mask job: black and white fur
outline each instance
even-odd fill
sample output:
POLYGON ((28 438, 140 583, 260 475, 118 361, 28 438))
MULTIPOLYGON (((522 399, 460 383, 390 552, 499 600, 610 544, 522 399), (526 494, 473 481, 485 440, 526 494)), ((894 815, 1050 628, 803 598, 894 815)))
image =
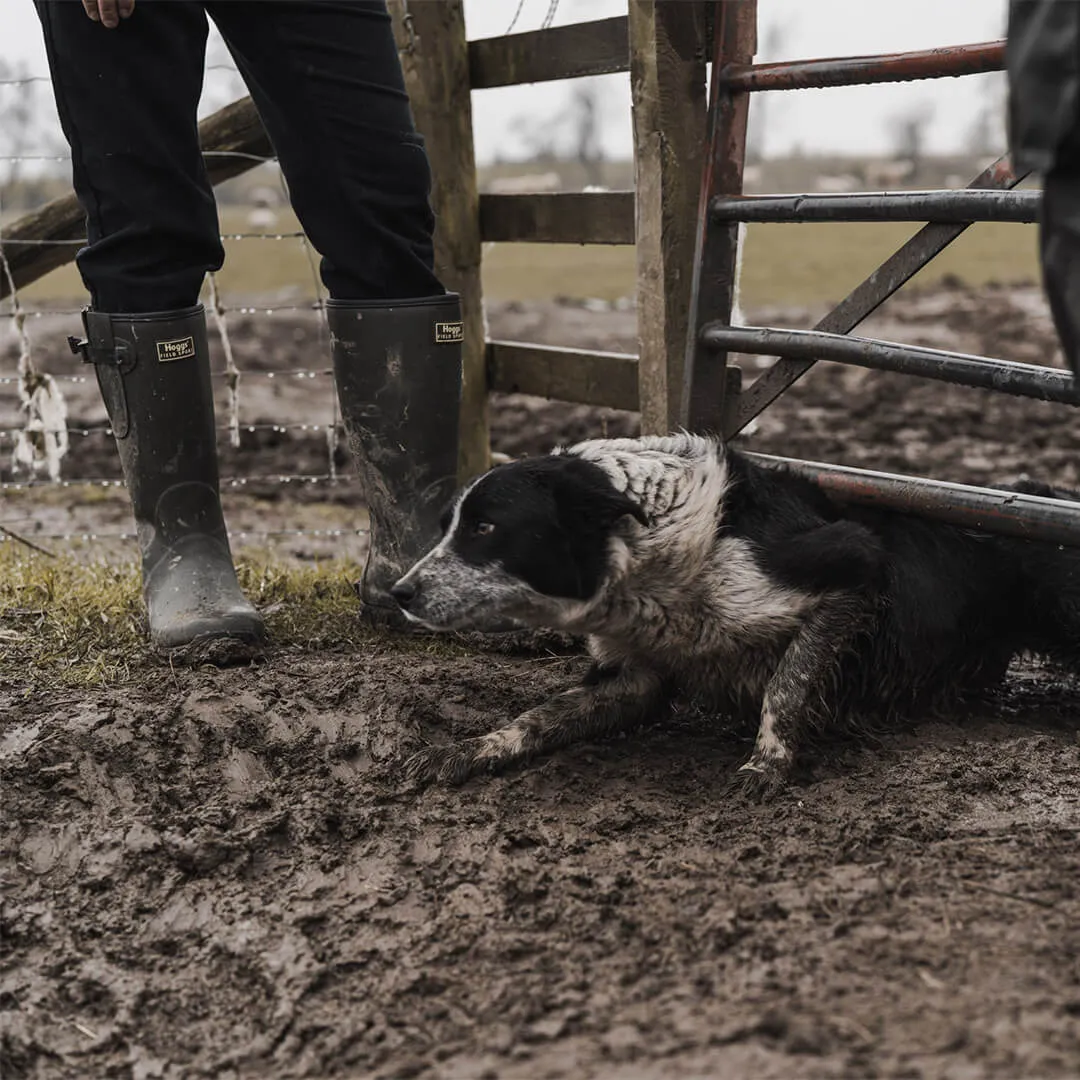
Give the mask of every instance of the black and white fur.
MULTIPOLYGON (((657 714, 679 693, 758 722, 754 751, 739 772, 752 787, 769 789, 784 780, 810 729, 925 711, 1000 681, 1012 656, 1026 651, 1080 664, 1080 550, 987 535, 888 512, 837 506, 811 483, 784 470, 762 467, 711 438, 687 435, 590 441, 542 458, 500 465, 466 487, 448 512, 443 539, 396 584, 392 593, 411 619, 434 629, 500 629, 510 625, 552 628, 586 637, 594 664, 583 684, 559 694, 485 736, 420 752, 407 766, 413 776, 454 781, 575 741, 624 729, 657 714)), ((1033 484, 1026 490, 1052 495, 1054 490, 1033 484)))

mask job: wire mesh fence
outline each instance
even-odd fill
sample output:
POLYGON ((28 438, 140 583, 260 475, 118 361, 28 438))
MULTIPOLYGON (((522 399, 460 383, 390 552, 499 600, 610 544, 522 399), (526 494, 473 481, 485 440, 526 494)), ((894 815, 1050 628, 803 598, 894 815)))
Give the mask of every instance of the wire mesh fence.
MULTIPOLYGON (((303 290, 308 296, 262 302, 263 298, 223 287, 217 274, 209 274, 202 297, 215 361, 214 374, 223 493, 262 491, 278 502, 289 493, 355 485, 350 471, 343 468, 342 429, 329 359, 329 336, 325 320, 325 297, 315 253, 302 229, 277 228, 278 208, 289 208, 288 192, 274 156, 212 150, 206 157, 239 159, 247 166, 271 169, 279 206, 245 204, 248 227, 223 229, 220 236, 230 255, 242 246, 300 244, 305 281, 293 280, 291 292, 303 290), (271 338, 275 318, 315 321, 323 367, 309 363, 246 367, 233 341, 237 320, 243 320, 244 333, 271 338), (310 389, 296 407, 297 415, 266 417, 265 396, 251 393, 257 385, 306 386, 310 389), (258 447, 262 438, 303 440, 294 469, 260 469, 258 447)), ((62 333, 78 333, 81 307, 42 300, 42 289, 19 288, 4 249, 0 246, 0 278, 8 295, 0 303, 0 468, 0 499, 20 493, 72 490, 99 491, 124 487, 111 446, 113 432, 106 419, 99 422, 70 417, 69 400, 97 404, 94 373, 78 371, 75 360, 57 356, 56 339, 62 333)), ((125 543, 137 538, 127 527, 53 529, 20 510, 20 531, 10 527, 15 508, 0 505, 0 543, 16 541, 22 532, 34 540, 125 543)), ((71 161, 67 154, 26 152, 0 155, 10 167, 0 178, 0 241, 19 215, 8 209, 12 175, 27 166, 53 178, 58 165, 71 161)), ((240 528, 229 535, 241 542, 302 538, 330 539, 364 534, 365 528, 317 528, 302 521, 299 527, 240 528)), ((32 247, 64 247, 73 255, 87 240, 80 238, 19 240, 16 251, 32 247)), ((26 75, 0 79, 0 89, 48 83, 48 76, 26 75)), ((230 65, 210 64, 206 70, 237 73, 230 65)), ((270 250, 260 259, 276 260, 270 250)))

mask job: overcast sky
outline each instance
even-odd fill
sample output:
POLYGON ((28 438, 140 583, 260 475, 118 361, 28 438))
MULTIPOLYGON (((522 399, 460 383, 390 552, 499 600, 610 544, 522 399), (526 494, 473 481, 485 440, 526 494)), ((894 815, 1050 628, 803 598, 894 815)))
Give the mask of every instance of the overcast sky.
MULTIPOLYGON (((755 97, 765 102, 764 151, 773 156, 799 147, 806 152, 876 153, 891 150, 892 118, 919 108, 931 115, 927 136, 930 151, 962 147, 984 103, 1001 103, 1001 76, 975 77, 876 87, 776 93, 755 97)), ((883 3, 872 0, 759 0, 759 60, 864 54, 991 40, 1004 33, 1006 0, 906 0, 902 3, 883 3)), ((527 154, 529 132, 563 112, 572 88, 568 82, 474 92, 473 100, 477 155, 481 162, 527 154)), ((0 0, 0 59, 26 64, 33 75, 48 74, 39 26, 30 0, 0 0)), ((600 76, 603 149, 608 157, 628 156, 631 146, 628 77, 600 76)), ((464 0, 470 38, 505 34, 518 7, 517 0, 464 0)), ((559 0, 553 23, 558 25, 625 13, 627 0, 559 0)), ((552 0, 522 0, 514 32, 538 29, 548 14, 552 0)), ((228 72, 209 72, 203 111, 218 107, 233 90, 228 72)), ((47 94, 42 94, 42 128, 56 123, 47 94)), ((0 85, 0 109, 11 89, 0 85)))

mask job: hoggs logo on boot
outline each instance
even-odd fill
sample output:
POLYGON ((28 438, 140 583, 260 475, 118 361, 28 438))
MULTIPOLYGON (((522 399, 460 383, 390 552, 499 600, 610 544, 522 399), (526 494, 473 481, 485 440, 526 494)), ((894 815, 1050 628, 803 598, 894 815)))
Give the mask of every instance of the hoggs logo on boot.
POLYGON ((193 336, 188 336, 183 338, 156 342, 157 359, 162 363, 191 358, 196 355, 195 345, 193 336))
POLYGON ((434 325, 435 343, 458 343, 462 342, 464 337, 463 326, 463 322, 436 322, 434 325))

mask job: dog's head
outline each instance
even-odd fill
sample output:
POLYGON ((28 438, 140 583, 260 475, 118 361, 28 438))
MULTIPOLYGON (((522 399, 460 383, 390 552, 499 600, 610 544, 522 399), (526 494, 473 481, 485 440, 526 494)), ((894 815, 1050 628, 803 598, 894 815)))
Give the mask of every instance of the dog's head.
POLYGON ((594 596, 609 572, 613 537, 624 528, 628 517, 646 524, 645 514, 631 498, 617 490, 602 467, 574 455, 554 455, 495 467, 460 493, 444 517, 444 534, 440 542, 396 583, 390 593, 411 619, 435 629, 507 629, 508 625, 561 626, 562 614, 594 596))

